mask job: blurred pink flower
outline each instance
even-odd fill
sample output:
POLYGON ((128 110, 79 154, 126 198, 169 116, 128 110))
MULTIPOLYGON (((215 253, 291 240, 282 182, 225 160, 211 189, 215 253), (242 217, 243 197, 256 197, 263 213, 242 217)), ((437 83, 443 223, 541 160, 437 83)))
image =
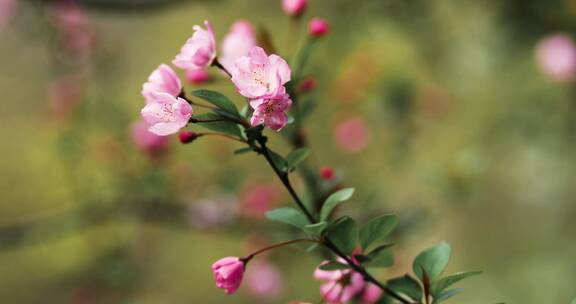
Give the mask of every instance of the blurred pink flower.
POLYGON ((51 81, 48 88, 48 95, 52 112, 57 116, 61 118, 67 115, 82 98, 82 92, 83 84, 82 77, 76 74, 69 75, 61 76, 51 81))
POLYGON ((372 304, 377 302, 382 296, 382 290, 377 286, 371 283, 366 283, 361 295, 360 299, 362 304, 372 304))
POLYGON ((328 33, 329 29, 329 25, 327 21, 321 18, 316 17, 311 20, 309 24, 309 32, 311 36, 316 37, 321 37, 328 33))
POLYGON ((286 112, 292 104, 290 97, 285 91, 285 87, 279 87, 280 92, 270 97, 261 98, 250 101, 250 105, 254 110, 251 120, 251 125, 256 126, 262 124, 276 131, 280 131, 287 123, 288 119, 286 112))
POLYGON ((305 78, 301 83, 299 87, 301 92, 309 92, 315 89, 317 85, 316 80, 315 78, 310 76, 310 77, 305 78))
POLYGON ((232 76, 232 80, 236 86, 238 92, 242 95, 250 99, 269 97, 279 92, 279 88, 289 81, 291 76, 291 71, 289 66, 286 61, 277 55, 273 54, 268 56, 262 48, 256 46, 252 48, 247 56, 240 57, 236 60, 235 65, 231 72, 232 76))
POLYGON ((260 218, 264 216, 264 213, 273 207, 279 200, 281 196, 280 189, 274 184, 253 184, 251 183, 246 185, 242 200, 242 213, 246 216, 260 218))
POLYGON ((576 47, 571 37, 566 34, 560 33, 548 36, 539 42, 537 48, 537 58, 539 66, 543 72, 553 79, 559 82, 566 82, 574 79, 576 72, 576 47))
POLYGON ((181 49, 181 52, 177 55, 173 61, 174 65, 183 69, 192 70, 202 69, 211 65, 216 56, 216 44, 213 30, 209 22, 205 21, 206 30, 197 25, 193 27, 195 32, 187 41, 181 49))
POLYGON ((240 57, 248 55, 249 51, 257 44, 255 30, 251 23, 243 20, 239 20, 232 25, 229 33, 226 35, 222 41, 221 52, 221 56, 219 56, 219 60, 226 70, 231 71, 233 70, 235 61, 240 57))
POLYGON ((272 299, 278 297, 282 289, 283 283, 281 274, 278 268, 274 265, 268 262, 260 260, 255 260, 250 265, 246 274, 246 279, 245 277, 247 291, 254 296, 263 298, 272 299))
POLYGON ((210 74, 204 69, 197 69, 195 70, 186 70, 186 78, 190 84, 200 84, 208 82, 210 79, 210 74))
POLYGON ((359 118, 352 118, 347 120, 346 120, 337 125, 334 131, 334 138, 339 148, 348 153, 354 153, 359 152, 366 148, 370 140, 370 134, 368 129, 363 119, 359 118))
POLYGON ((145 97, 147 103, 154 102, 154 93, 166 93, 170 95, 175 97, 179 95, 182 90, 182 86, 180 80, 178 76, 171 67, 165 64, 161 64, 158 68, 153 71, 149 77, 147 82, 143 86, 141 94, 145 97))
POLYGON ((333 168, 327 166, 325 167, 320 168, 319 173, 320 177, 324 180, 332 180, 334 177, 335 173, 333 168))
POLYGON ((149 126, 146 122, 142 121, 138 121, 133 123, 131 127, 131 136, 132 140, 137 147, 141 150, 148 153, 157 153, 162 151, 166 149, 169 143, 168 138, 166 137, 157 135, 149 131, 149 126))
MULTIPOLYGON (((362 275, 349 269, 341 270, 326 271, 319 268, 317 268, 314 273, 314 277, 319 280, 325 281, 326 282, 320 286, 320 291, 325 301, 330 304, 348 303, 353 299, 361 292, 365 285, 362 275)), ((324 261, 321 265, 328 263, 328 261, 324 261)))
POLYGON ((179 97, 175 97, 166 93, 152 93, 151 98, 147 105, 142 109, 141 113, 145 121, 151 125, 149 129, 152 133, 159 135, 164 136, 176 133, 182 128, 187 125, 193 111, 193 109, 187 101, 179 97))
POLYGON ((58 31, 67 49, 75 56, 81 59, 85 59, 90 56, 92 49, 94 40, 89 20, 82 7, 78 5, 76 1, 72 0, 66 0, 64 1, 54 2, 50 8, 49 12, 58 31))
POLYGON ((293 17, 299 16, 306 10, 307 6, 307 0, 282 0, 282 7, 285 13, 290 16, 295 16, 293 17))
POLYGON ((225 293, 229 295, 234 293, 240 286, 243 278, 244 270, 244 262, 237 257, 225 257, 215 262, 212 266, 213 275, 216 282, 217 287, 225 290, 225 293))
POLYGON ((4 31, 12 20, 13 17, 16 9, 16 0, 0 0, 0 32, 4 31))
POLYGON ((234 197, 230 196, 219 196, 213 198, 200 200, 190 204, 189 211, 189 218, 190 224, 199 229, 216 228, 222 227, 231 222, 236 218, 238 211, 238 204, 234 197))

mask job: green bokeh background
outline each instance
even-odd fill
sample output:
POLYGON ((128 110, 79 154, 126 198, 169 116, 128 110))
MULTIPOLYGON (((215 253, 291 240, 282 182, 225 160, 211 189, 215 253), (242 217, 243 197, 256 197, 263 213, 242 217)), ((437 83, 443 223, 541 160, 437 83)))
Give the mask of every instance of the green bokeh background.
MULTIPOLYGON (((445 239, 452 244, 454 257, 447 271, 484 270, 484 274, 461 283, 465 292, 446 303, 569 303, 576 295, 575 184, 576 115, 574 85, 555 83, 541 73, 535 61, 535 45, 543 36, 556 32, 573 33, 576 28, 575 1, 346 0, 311 0, 305 20, 318 14, 331 22, 331 32, 315 52, 306 71, 317 77, 319 86, 314 95, 319 106, 307 126, 315 164, 335 166, 344 183, 358 188, 354 199, 342 210, 366 219, 363 209, 399 213, 402 225, 395 251, 398 266, 375 274, 382 279, 410 270, 410 261, 421 249, 445 239), (370 128, 371 140, 366 150, 350 155, 339 150, 331 135, 335 124, 348 117, 362 117, 370 128)), ((318 285, 311 275, 320 258, 293 248, 269 256, 283 271, 285 282, 281 298, 270 300, 254 299, 242 290, 230 298, 214 287, 209 265, 222 256, 247 254, 246 241, 255 231, 274 239, 282 228, 263 221, 242 220, 221 229, 197 230, 188 223, 188 206, 199 200, 224 194, 240 197, 245 181, 272 181, 272 173, 256 155, 232 156, 237 144, 209 137, 184 147, 174 137, 167 157, 153 162, 134 147, 129 138, 129 125, 138 118, 143 102, 140 93, 142 83, 159 63, 170 61, 191 32, 191 26, 209 19, 220 39, 234 20, 243 18, 269 30, 279 50, 294 50, 300 44, 287 42, 289 22, 276 0, 173 1, 168 4, 91 0, 86 7, 97 41, 93 60, 81 68, 86 81, 82 103, 64 120, 50 114, 46 89, 51 80, 71 69, 54 63, 55 40, 41 3, 20 0, 16 17, 0 37, 0 72, 2 153, 0 171, 0 303, 141 303, 286 303, 290 300, 318 301, 318 285)), ((215 72, 216 81, 205 87, 221 90, 241 102, 230 84, 215 72)), ((272 142, 283 154, 290 150, 280 139, 272 142)))

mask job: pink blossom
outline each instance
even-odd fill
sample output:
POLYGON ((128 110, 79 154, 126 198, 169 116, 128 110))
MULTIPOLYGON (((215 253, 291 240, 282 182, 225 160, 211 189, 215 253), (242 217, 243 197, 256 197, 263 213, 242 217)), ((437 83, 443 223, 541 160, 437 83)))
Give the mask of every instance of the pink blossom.
POLYGON ((249 217, 262 218, 266 211, 270 210, 279 200, 281 196, 281 193, 276 184, 256 184, 250 183, 245 186, 246 190, 243 195, 242 200, 242 211, 245 216, 249 217))
MULTIPOLYGON (((314 273, 314 277, 319 280, 325 281, 326 282, 320 286, 320 291, 325 301, 330 304, 334 304, 347 303, 359 295, 365 285, 362 275, 349 269, 341 270, 326 271, 319 268, 317 268, 314 273)), ((321 265, 328 263, 328 261, 324 261, 321 265)))
POLYGON ((83 81, 81 76, 76 74, 69 75, 61 76, 51 82, 48 88, 48 95, 51 109, 55 115, 61 118, 64 117, 73 110, 74 106, 80 102, 82 98, 83 81))
POLYGON ((153 71, 149 77, 147 82, 143 86, 141 94, 145 97, 147 103, 154 101, 153 93, 166 93, 170 95, 175 97, 179 95, 182 90, 182 86, 179 78, 172 68, 165 64, 161 64, 157 69, 153 71))
POLYGON ((215 262, 212 266, 213 275, 216 282, 216 286, 225 290, 225 293, 229 295, 232 294, 239 288, 243 278, 244 270, 244 262, 237 257, 225 257, 215 262))
POLYGON ((149 131, 149 125, 143 121, 139 121, 132 124, 131 129, 131 136, 132 140, 136 146, 140 149, 145 152, 152 153, 156 153, 165 150, 169 142, 167 137, 157 135, 149 131))
POLYGON ((262 124, 276 131, 280 131, 288 122, 288 118, 286 111, 290 108, 292 101, 289 96, 285 91, 284 87, 280 87, 280 91, 276 94, 270 97, 261 98, 250 101, 250 105, 254 110, 251 120, 251 125, 256 126, 262 124))
POLYGON ((194 70, 187 70, 186 73, 186 78, 190 84, 200 84, 208 82, 210 79, 210 74, 204 69, 198 69, 194 70))
POLYGON ((232 71, 236 60, 241 57, 247 55, 253 47, 257 45, 255 30, 251 23, 243 20, 239 20, 232 25, 229 33, 224 38, 222 41, 221 52, 221 56, 219 56, 219 61, 228 71, 232 71))
POLYGON ((299 16, 306 10, 307 6, 307 0, 282 0, 282 7, 285 12, 287 15, 296 17, 299 16))
POLYGON ((360 299, 362 304, 372 304, 377 302, 382 296, 382 290, 377 286, 371 283, 367 283, 364 288, 361 295, 360 299))
POLYGON ((0 32, 1 32, 8 26, 12 19, 16 8, 16 1, 14 0, 0 0, 0 32))
POLYGON ((537 50, 537 59, 541 69, 545 73, 553 79, 559 82, 566 82, 574 79, 576 72, 576 46, 572 38, 566 34, 558 33, 545 38, 538 43, 537 50))
POLYGON ((66 47, 72 54, 81 59, 85 59, 90 55, 94 40, 90 22, 82 7, 77 4, 76 1, 70 0, 68 1, 63 1, 53 4, 49 11, 55 25, 66 47))
POLYGON ((279 295, 282 289, 283 282, 281 274, 278 268, 274 265, 265 261, 255 260, 250 265, 249 270, 246 274, 246 287, 248 292, 254 296, 268 299, 275 298, 279 295))
POLYGON ((327 21, 321 18, 316 17, 311 20, 309 24, 309 33, 314 37, 321 37, 328 33, 329 29, 329 25, 327 21))
POLYGON ((182 127, 186 126, 191 116, 193 109, 187 101, 179 97, 175 97, 169 94, 159 92, 161 93, 152 93, 152 98, 142 110, 141 113, 145 121, 151 125, 149 129, 152 133, 163 136, 169 135, 178 132, 182 127))
POLYGON ((193 27, 195 32, 187 41, 181 49, 181 52, 177 55, 173 61, 174 65, 183 69, 192 70, 202 69, 211 65, 216 56, 216 48, 215 39, 212 27, 208 21, 205 21, 206 30, 197 25, 193 27))
POLYGON ((352 118, 342 122, 336 126, 334 133, 334 138, 338 146, 345 152, 350 153, 354 153, 362 151, 368 144, 370 140, 370 134, 368 129, 363 119, 359 118, 352 118))
POLYGON ((286 61, 277 55, 273 54, 268 56, 262 48, 256 46, 251 49, 247 56, 240 57, 236 60, 235 65, 231 72, 232 76, 231 80, 234 82, 239 93, 244 96, 252 99, 269 97, 279 92, 281 86, 290 81, 291 71, 289 66, 286 61))

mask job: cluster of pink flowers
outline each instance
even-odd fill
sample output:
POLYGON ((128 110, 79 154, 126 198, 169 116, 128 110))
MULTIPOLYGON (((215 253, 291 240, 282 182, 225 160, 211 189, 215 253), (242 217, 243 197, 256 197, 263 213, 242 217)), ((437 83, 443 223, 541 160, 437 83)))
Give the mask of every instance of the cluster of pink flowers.
MULTIPOLYGON (((314 273, 314 277, 319 280, 326 282, 320 286, 320 291, 325 301, 330 304, 334 304, 347 303, 355 299, 359 301, 359 303, 366 304, 374 303, 379 300, 382 295, 380 288, 373 284, 365 282, 361 274, 350 269, 338 270, 332 270, 328 271, 317 268, 314 273)), ((340 262, 347 263, 343 260, 339 259, 340 262)), ((321 264, 322 265, 330 262, 326 261, 321 264)))

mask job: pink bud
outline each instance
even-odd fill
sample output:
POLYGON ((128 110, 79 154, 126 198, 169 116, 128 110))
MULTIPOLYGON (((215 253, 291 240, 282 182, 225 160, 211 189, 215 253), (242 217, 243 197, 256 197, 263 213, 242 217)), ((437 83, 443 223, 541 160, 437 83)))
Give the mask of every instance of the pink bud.
POLYGON ((321 18, 315 17, 310 21, 309 26, 309 32, 311 36, 316 37, 318 38, 323 36, 328 33, 329 29, 329 25, 327 21, 321 18))
POLYGON ((186 78, 190 84, 202 84, 207 82, 210 80, 210 76, 208 72, 204 69, 195 69, 193 70, 187 70, 186 73, 186 78))
POLYGON ((332 180, 334 177, 334 169, 331 167, 322 167, 319 172, 320 177, 325 180, 332 180))
MULTIPOLYGON (((324 281, 320 288, 320 291, 324 300, 328 303, 347 303, 354 299, 363 289, 365 285, 362 275, 349 269, 343 270, 326 271, 319 268, 317 268, 314 273, 316 279, 324 281)), ((327 263, 329 262, 327 260, 320 265, 327 263)))
POLYGON ((282 7, 286 14, 293 17, 297 17, 301 15, 306 10, 307 6, 307 0, 282 0, 282 7))
POLYGON ((554 80, 558 82, 567 82, 573 80, 576 75, 576 46, 571 37, 566 34, 559 33, 547 37, 538 43, 537 50, 537 57, 538 63, 542 71, 554 80))
POLYGON ((376 303, 382 296, 382 290, 377 286, 371 283, 367 283, 362 293, 361 300, 362 300, 361 304, 369 304, 376 303))
POLYGON ((179 136, 180 142, 184 144, 189 143, 193 141, 197 138, 198 138, 198 134, 194 132, 188 131, 181 131, 179 134, 179 136))
POLYGON ((146 122, 142 121, 138 121, 132 125, 131 130, 131 134, 132 140, 137 147, 141 150, 148 153, 155 153, 160 152, 166 149, 169 143, 167 137, 157 135, 149 131, 149 126, 146 122))
POLYGON ((225 290, 225 293, 229 295, 232 294, 240 287, 242 280, 244 272, 244 262, 237 257, 225 257, 215 262, 212 266, 213 275, 216 282, 216 286, 225 290))
POLYGON ((301 84, 300 87, 300 91, 303 92, 309 92, 315 89, 317 85, 315 78, 311 77, 307 77, 309 78, 304 79, 301 84))

